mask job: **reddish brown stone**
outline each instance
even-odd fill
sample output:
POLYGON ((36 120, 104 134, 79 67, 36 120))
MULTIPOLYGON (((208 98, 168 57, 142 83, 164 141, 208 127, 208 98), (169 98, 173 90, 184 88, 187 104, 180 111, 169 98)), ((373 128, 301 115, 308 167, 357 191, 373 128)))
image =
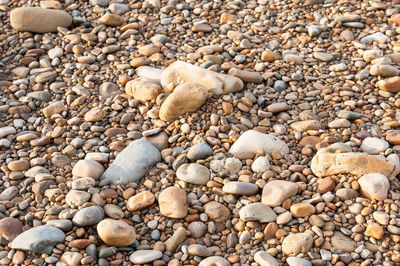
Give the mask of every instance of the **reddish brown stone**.
POLYGON ((314 146, 320 142, 321 142, 321 141, 320 137, 316 136, 307 136, 302 138, 299 144, 302 146, 304 146, 309 145, 314 146))
POLYGON ((325 177, 327 178, 320 179, 317 192, 321 194, 323 194, 334 189, 336 185, 335 180, 331 177, 325 177))
POLYGON ((389 132, 386 136, 386 141, 387 141, 392 144, 395 145, 399 145, 400 143, 400 131, 393 131, 389 132))
POLYGON ((18 220, 14 218, 8 217, 7 217, 0 220, 0 237, 2 237, 9 241, 11 241, 17 236, 22 233, 22 223, 18 220))
POLYGON ((127 129, 123 128, 110 128, 106 130, 104 134, 108 137, 110 138, 116 136, 116 135, 125 134, 128 132, 127 129))
POLYGON ((83 249, 87 247, 89 245, 93 243, 93 241, 89 239, 77 239, 70 242, 69 241, 68 247, 72 248, 83 249))

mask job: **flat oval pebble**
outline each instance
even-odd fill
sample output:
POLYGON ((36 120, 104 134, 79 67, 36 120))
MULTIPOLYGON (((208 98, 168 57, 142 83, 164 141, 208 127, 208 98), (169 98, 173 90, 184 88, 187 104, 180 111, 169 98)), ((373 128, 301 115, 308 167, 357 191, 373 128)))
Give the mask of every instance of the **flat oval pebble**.
POLYGON ((210 172, 208 168, 202 165, 196 163, 193 163, 189 164, 184 164, 179 167, 176 173, 176 175, 178 179, 192 184, 201 185, 205 185, 209 180, 210 172))
POLYGON ((217 256, 212 256, 202 260, 199 264, 199 266, 230 266, 231 264, 225 259, 221 257, 217 256))
POLYGON ((223 186, 222 191, 226 193, 238 195, 252 195, 256 194, 258 190, 258 186, 254 184, 250 183, 233 181, 227 183, 223 186))
POLYGON ((99 236, 107 245, 120 247, 127 246, 131 245, 136 239, 136 234, 133 227, 124 222, 119 220, 109 219, 105 219, 98 223, 97 228, 97 232, 99 236))
POLYGON ((132 263, 137 264, 144 264, 149 263, 161 258, 163 253, 157 250, 137 250, 130 255, 129 259, 132 263))

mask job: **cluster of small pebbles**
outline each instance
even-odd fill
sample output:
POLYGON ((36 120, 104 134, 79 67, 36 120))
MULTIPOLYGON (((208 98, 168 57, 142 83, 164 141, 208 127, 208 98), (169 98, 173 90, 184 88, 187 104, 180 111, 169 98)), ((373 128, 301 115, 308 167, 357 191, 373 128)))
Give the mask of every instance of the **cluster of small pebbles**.
POLYGON ((53 265, 57 266, 98 265, 128 265, 273 266, 279 265, 300 266, 360 266, 375 265, 392 266, 400 264, 400 159, 400 113, 396 111, 400 106, 400 0, 394 0, 102 0, 77 1, 69 0, 0 0, 0 265, 53 265))

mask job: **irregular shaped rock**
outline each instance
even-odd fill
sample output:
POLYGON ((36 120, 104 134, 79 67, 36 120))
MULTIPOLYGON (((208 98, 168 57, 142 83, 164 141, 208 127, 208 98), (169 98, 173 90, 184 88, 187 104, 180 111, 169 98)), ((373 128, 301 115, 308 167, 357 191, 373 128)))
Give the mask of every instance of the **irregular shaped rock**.
POLYGON ((172 186, 165 189, 160 193, 158 198, 160 209, 161 214, 171 218, 176 218, 178 219, 183 218, 187 215, 188 209, 188 204, 185 190, 179 188, 175 186, 172 186))
POLYGON ((136 74, 140 77, 142 77, 148 79, 153 80, 159 84, 161 84, 161 77, 164 70, 148 66, 141 66, 136 69, 136 74))
POLYGON ((262 196, 262 203, 272 207, 280 206, 281 205, 283 201, 292 196, 296 195, 298 191, 298 187, 295 183, 283 180, 274 180, 269 182, 264 186, 262 196))
POLYGON ((125 87, 125 91, 127 95, 131 96, 136 99, 143 103, 146 102, 155 102, 157 96, 163 91, 157 81, 148 79, 143 77, 140 77, 135 79, 128 82, 125 87))
POLYGON ((308 252, 311 248, 313 244, 313 240, 312 236, 306 233, 298 233, 296 234, 292 234, 287 236, 284 240, 282 244, 282 252, 287 255, 295 256, 302 252, 303 253, 304 253, 308 252))
POLYGON ((68 13, 64 11, 35 7, 22 7, 13 9, 10 13, 10 23, 12 27, 18 31, 27 31, 39 33, 53 32, 57 32, 57 27, 64 27, 66 28, 70 26, 72 22, 72 17, 68 13))
POLYGON ((197 83, 185 83, 175 87, 174 91, 170 94, 162 104, 159 113, 160 118, 165 121, 172 121, 178 118, 178 116, 183 115, 186 113, 191 113, 195 111, 201 107, 206 101, 208 92, 206 87, 201 84, 197 83))
POLYGON ((6 217, 0 220, 0 236, 8 241, 11 241, 15 239, 18 235, 22 233, 22 229, 23 225, 18 219, 9 217, 6 217))
POLYGON ((344 252, 353 252, 355 249, 357 245, 355 241, 354 241, 350 238, 344 235, 343 233, 339 232, 335 232, 331 239, 331 242, 332 246, 337 248, 344 252))
POLYGON ((102 16, 98 21, 99 24, 103 24, 114 27, 121 25, 123 23, 123 19, 120 15, 114 14, 106 14, 102 16))
POLYGON ((263 79, 259 72, 255 72, 247 71, 234 68, 231 68, 228 73, 228 74, 236 77, 242 80, 243 82, 254 83, 258 84, 263 82, 263 79))
POLYGON ((283 155, 287 155, 289 153, 289 149, 286 143, 272 135, 264 134, 254 130, 248 130, 240 136, 236 142, 232 145, 229 151, 232 155, 237 155, 241 153, 250 152, 256 153, 256 152, 261 150, 269 154, 273 152, 277 152, 283 155))
POLYGON ((157 148, 153 146, 150 142, 142 138, 143 139, 136 140, 129 144, 123 151, 119 153, 114 161, 103 174, 100 179, 101 181, 101 185, 111 184, 118 185, 125 185, 131 182, 139 182, 149 169, 161 160, 161 155, 157 148))
POLYGON ((97 232, 99 236, 107 245, 120 247, 127 246, 131 245, 136 239, 136 234, 133 227, 124 222, 119 220, 110 219, 106 219, 97 224, 97 232))
POLYGON ((383 80, 379 80, 376 84, 378 88, 384 91, 395 93, 399 92, 400 90, 400 76, 396 76, 383 80))
POLYGON ((199 266, 230 266, 231 264, 225 259, 221 257, 217 256, 212 256, 202 260, 199 264, 199 266))
POLYGON ((262 223, 266 223, 274 221, 276 221, 277 216, 276 214, 270 207, 263 203, 258 202, 256 203, 252 203, 241 208, 239 212, 240 219, 247 222, 248 221, 258 221, 262 223))
POLYGON ((322 128, 322 126, 320 122, 315 120, 308 120, 306 121, 300 121, 290 124, 291 128, 297 131, 301 132, 305 132, 309 130, 318 130, 322 128))
POLYGON ((239 91, 244 87, 243 82, 238 78, 225 74, 221 74, 199 67, 193 65, 185 62, 177 61, 172 63, 168 68, 164 70, 161 76, 161 84, 163 88, 166 92, 171 92, 178 85, 186 82, 190 82, 199 83, 205 87, 211 92, 216 95, 226 94, 239 91))
POLYGON ((381 174, 377 173, 371 173, 363 175, 361 178, 359 178, 358 182, 360 186, 362 194, 366 197, 372 200, 386 200, 390 185, 388 180, 387 177, 381 174))
POLYGON ((36 227, 32 228, 24 232, 19 235, 12 241, 11 246, 12 249, 16 249, 36 252, 37 253, 44 253, 50 255, 55 245, 64 243, 66 237, 65 233, 61 230, 55 227, 48 225, 43 225, 36 227))
POLYGON ((192 184, 201 185, 205 185, 209 180, 210 174, 210 170, 206 167, 203 165, 195 163, 190 163, 192 164, 184 164, 180 166, 176 172, 176 175, 178 179, 192 184))
POLYGON ((174 252, 180 243, 181 243, 185 240, 187 235, 186 231, 183 227, 179 227, 174 233, 165 243, 165 247, 167 251, 174 252))
POLYGON ((391 77, 399 75, 399 72, 397 68, 393 66, 389 65, 372 65, 370 69, 370 73, 373 77, 374 76, 391 77))
POLYGON ((204 246, 197 244, 193 244, 189 246, 188 247, 188 254, 191 255, 195 256, 208 257, 213 255, 214 253, 213 251, 204 246))
POLYGON ((388 177, 392 177, 394 175, 396 167, 393 163, 381 155, 370 155, 363 153, 348 152, 342 153, 332 153, 326 148, 321 148, 316 154, 312 160, 311 165, 311 169, 316 176, 321 177, 342 174, 351 174, 359 176, 370 173, 380 173, 388 177))
POLYGON ((228 218, 230 215, 230 211, 227 207, 220 203, 215 201, 211 201, 204 205, 204 209, 205 215, 206 213, 208 217, 216 222, 225 222, 228 218))
POLYGON ((148 191, 143 191, 129 198, 127 202, 126 206, 129 211, 135 211, 140 210, 147 207, 151 205, 155 202, 155 198, 154 194, 148 191))

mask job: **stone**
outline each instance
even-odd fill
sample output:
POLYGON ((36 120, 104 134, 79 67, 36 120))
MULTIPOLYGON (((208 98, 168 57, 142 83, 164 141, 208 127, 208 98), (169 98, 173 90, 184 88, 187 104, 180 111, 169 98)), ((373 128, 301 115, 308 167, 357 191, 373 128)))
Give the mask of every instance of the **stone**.
POLYGON ((199 266, 230 266, 231 264, 225 259, 221 257, 217 256, 212 256, 210 257, 209 257, 200 261, 199 266))
POLYGON ((312 263, 309 261, 305 259, 297 257, 288 257, 286 260, 289 266, 312 266, 312 263))
POLYGON ((48 225, 42 225, 30 229, 18 235, 11 243, 11 248, 20 250, 31 251, 38 253, 46 254, 50 255, 55 245, 64 243, 66 237, 65 233, 61 230, 55 227, 48 225))
MULTIPOLYGON (((50 117, 55 114, 59 114, 67 109, 63 103, 59 101, 55 101, 47 106, 47 107, 43 109, 43 113, 45 116, 46 117, 50 117)), ((0 135, 1 137, 1 133, 0 135)))
POLYGON ((0 138, 2 138, 12 134, 16 134, 16 129, 14 127, 8 126, 4 126, 6 127, 1 127, 0 130, 0 138))
POLYGON ((123 19, 120 15, 114 14, 106 14, 102 16, 98 21, 99 24, 104 24, 109 26, 116 27, 122 24, 124 20, 123 19))
POLYGON ((372 200, 386 200, 390 185, 388 180, 387 177, 381 174, 377 173, 371 173, 363 175, 360 179, 359 177, 358 182, 360 186, 362 194, 366 197, 372 200))
POLYGON ((384 235, 384 231, 382 227, 379 224, 375 223, 369 223, 364 233, 365 233, 366 236, 375 238, 376 239, 381 239, 384 235))
POLYGON ((167 251, 174 252, 178 246, 180 244, 185 240, 187 235, 186 231, 183 227, 179 227, 179 228, 175 230, 173 234, 164 244, 167 251))
POLYGON ((296 203, 291 206, 290 209, 291 214, 295 217, 304 217, 309 216, 315 213, 315 208, 312 204, 308 203, 296 203))
POLYGON ((127 209, 130 211, 137 211, 145 208, 151 205, 155 202, 155 198, 154 194, 149 191, 143 191, 129 198, 126 204, 127 209))
POLYGON ((262 194, 262 200, 261 198, 262 203, 263 203, 271 207, 275 207, 281 205, 283 201, 297 194, 298 190, 298 186, 295 183, 283 180, 274 180, 269 182, 264 186, 262 194))
POLYGON ((252 171, 256 173, 263 173, 269 170, 270 169, 270 165, 269 160, 265 157, 259 157, 252 163, 251 167, 252 171))
POLYGON ((144 56, 148 57, 155 53, 159 53, 160 52, 160 48, 157 45, 153 44, 149 44, 144 46, 143 46, 138 49, 139 54, 143 55, 144 56))
POLYGON ((134 263, 135 264, 145 264, 150 263, 161 258, 163 254, 162 253, 161 251, 157 250, 137 250, 131 254, 129 258, 130 262, 134 263))
POLYGON ((322 126, 320 122, 316 120, 309 120, 305 121, 300 121, 290 124, 291 128, 295 130, 295 131, 304 132, 308 131, 309 130, 318 130, 322 128, 322 126))
POLYGON ((400 145, 400 131, 396 130, 394 131, 389 131, 386 136, 386 141, 390 143, 391 144, 396 145, 400 145))
POLYGON ((35 7, 22 7, 11 10, 10 15, 10 23, 13 28, 18 31, 27 31, 39 33, 53 32, 57 32, 57 27, 63 27, 67 28, 71 25, 72 21, 72 17, 68 13, 64 11, 35 7))
MULTIPOLYGON (((163 70, 148 66, 141 66, 136 69, 136 74, 140 77, 156 81, 159 84, 161 84, 161 78, 163 71, 163 70)), ((165 88, 164 89, 165 91, 165 88)))
POLYGON ((187 228, 189 232, 190 232, 192 237, 197 239, 203 237, 207 231, 207 225, 202 222, 198 221, 194 221, 189 224, 187 228))
POLYGON ((398 76, 399 74, 399 72, 397 68, 393 66, 389 65, 372 65, 370 69, 370 75, 375 76, 387 77, 391 77, 398 76))
POLYGON ((265 251, 258 251, 254 256, 254 260, 261 266, 278 266, 280 265, 276 259, 265 251))
POLYGON ((273 62, 280 59, 280 55, 277 53, 271 50, 268 49, 264 51, 261 56, 261 60, 265 62, 273 62))
POLYGON ((60 261, 64 262, 69 266, 76 266, 81 265, 81 260, 83 257, 83 255, 78 252, 67 252, 63 253, 60 259, 60 261))
POLYGON ((86 190, 91 187, 94 187, 96 183, 96 182, 93 178, 89 177, 83 177, 73 181, 72 184, 71 188, 74 190, 86 190))
POLYGON ((109 10, 114 14, 123 15, 129 11, 130 10, 129 6, 124 4, 118 3, 113 3, 109 5, 109 10))
POLYGON ((98 180, 105 170, 103 166, 103 165, 98 162, 90 160, 79 160, 75 165, 72 170, 72 175, 76 177, 91 177, 96 180, 98 180))
POLYGON ((126 223, 120 220, 108 219, 108 218, 99 222, 97 226, 97 232, 99 236, 107 245, 111 246, 122 247, 131 245, 136 239, 136 234, 134 228, 126 223))
POLYGON ((184 115, 186 113, 190 113, 194 112, 202 106, 206 102, 208 92, 206 87, 201 84, 188 82, 188 83, 181 84, 175 87, 174 91, 169 95, 162 104, 159 112, 159 116, 162 120, 167 121, 172 121, 177 119, 180 115, 184 115))
POLYGON ((357 197, 358 194, 357 191, 354 190, 349 188, 341 188, 336 191, 336 196, 340 198, 342 200, 350 200, 356 197, 357 197))
POLYGON ((287 54, 283 56, 283 61, 284 61, 288 63, 298 65, 302 65, 304 61, 304 60, 303 56, 292 54, 287 54))
POLYGON ((313 158, 311 164, 311 170, 316 176, 321 177, 342 174, 350 174, 360 176, 370 173, 380 173, 390 178, 395 172, 395 165, 390 161, 381 155, 369 155, 364 153, 348 152, 339 153, 331 152, 327 147, 319 150, 313 158))
POLYGON ((206 213, 208 217, 216 222, 224 222, 228 219, 230 215, 230 211, 227 207, 220 203, 215 201, 211 201, 204 205, 204 209, 205 215, 206 213))
POLYGON ((321 61, 326 62, 332 61, 334 58, 335 57, 331 54, 320 52, 316 52, 314 53, 313 54, 314 58, 315 58, 321 61))
POLYGON ((68 206, 73 207, 71 208, 76 208, 83 205, 84 203, 88 202, 91 197, 91 194, 87 192, 83 191, 75 190, 70 190, 67 194, 65 199, 68 206))
POLYGON ((6 217, 0 220, 0 236, 8 241, 13 241, 18 235, 22 233, 22 229, 23 225, 18 219, 9 217, 6 217))
POLYGON ((135 79, 128 82, 125 86, 125 91, 128 96, 131 96, 136 99, 143 103, 146 102, 155 102, 155 101, 157 97, 162 91, 161 87, 160 86, 156 80, 149 79, 142 77, 140 77, 135 79))
POLYGON ((198 143, 200 144, 196 144, 191 147, 190 148, 187 154, 187 158, 193 161, 199 160, 201 159, 205 159, 213 155, 213 151, 207 144, 203 143, 198 143))
POLYGON ((58 228, 65 232, 67 232, 71 230, 73 226, 72 222, 69 220, 49 220, 47 223, 47 225, 50 225, 58 228))
POLYGON ((176 175, 179 180, 184 181, 188 183, 199 185, 205 185, 209 181, 210 175, 210 170, 206 167, 203 165, 195 163, 190 163, 192 164, 184 164, 180 166, 176 172, 176 175))
POLYGON ((344 235, 343 233, 339 232, 335 232, 333 236, 331 238, 331 242, 332 246, 337 248, 344 252, 353 252, 355 249, 357 245, 355 241, 354 241, 350 238, 344 235))
POLYGON ((328 123, 328 127, 331 128, 349 128, 351 125, 350 121, 349 121, 346 119, 338 119, 334 120, 328 123))
POLYGON ((103 82, 99 87, 99 92, 101 96, 105 98, 109 98, 120 93, 118 85, 114 83, 110 82, 103 82))
POLYGON ((254 130, 248 130, 239 137, 236 141, 231 147, 229 151, 232 155, 237 155, 241 153, 251 152, 256 153, 259 151, 263 151, 266 153, 270 154, 274 152, 280 153, 282 155, 287 155, 289 152, 289 148, 285 142, 272 135, 264 134, 254 130))
POLYGON ((363 58, 366 62, 370 62, 374 60, 375 59, 379 58, 383 56, 383 52, 381 50, 377 49, 372 49, 370 50, 366 50, 363 54, 363 58))
POLYGON ((376 83, 376 86, 380 89, 384 91, 395 93, 399 92, 400 90, 400 76, 394 76, 396 77, 391 77, 386 79, 380 80, 376 83))
POLYGON ((369 154, 379 154, 383 152, 388 148, 389 148, 389 143, 384 140, 374 137, 368 137, 364 139, 361 144, 361 150, 369 154))
POLYGON ((57 74, 56 72, 45 72, 38 74, 35 78, 35 82, 38 83, 45 83, 56 78, 57 74))
POLYGON ((185 62, 177 61, 172 63, 168 68, 164 70, 161 76, 161 84, 165 92, 171 92, 178 85, 184 83, 190 82, 199 83, 205 87, 211 92, 216 95, 226 94, 239 91, 244 87, 243 82, 238 78, 225 74, 221 74, 199 67, 193 65, 185 62))
POLYGON ((247 71, 234 68, 231 68, 228 72, 228 74, 238 78, 242 80, 244 82, 250 83, 254 83, 258 84, 263 82, 263 77, 259 74, 261 73, 251 71, 247 71))
POLYGON ((81 209, 74 216, 72 220, 75 226, 76 225, 81 227, 90 226, 94 225, 100 222, 104 217, 104 211, 101 207, 97 206, 92 206, 81 209))
POLYGON ((14 160, 16 161, 12 161, 7 164, 8 169, 14 172, 20 172, 28 169, 30 166, 29 162, 26 160, 14 160))
POLYGON ((282 252, 287 255, 291 256, 295 256, 299 254, 300 253, 304 253, 308 252, 311 248, 313 244, 313 240, 312 236, 306 233, 298 233, 294 234, 291 234, 286 237, 283 241, 282 246, 282 252))
POLYGON ((387 213, 380 211, 375 211, 374 213, 373 211, 373 216, 374 220, 378 222, 379 224, 384 225, 388 225, 390 217, 389 216, 387 213))
POLYGON ((276 113, 283 112, 289 110, 289 105, 285 102, 278 102, 280 103, 276 103, 270 104, 267 108, 267 109, 269 112, 276 113))
POLYGON ((222 187, 222 191, 229 194, 240 195, 247 195, 247 196, 256 194, 258 190, 258 186, 252 183, 242 182, 236 181, 232 181, 227 183, 222 187))
POLYGON ((193 244, 188 246, 188 254, 193 256, 208 257, 214 255, 214 252, 206 247, 198 244, 193 244))
POLYGON ((18 188, 16 186, 12 186, 3 190, 0 194, 0 201, 9 201, 15 197, 18 193, 18 188))
POLYGON ((185 190, 179 188, 175 186, 171 186, 163 190, 159 195, 158 200, 161 214, 168 217, 172 218, 176 218, 178 219, 183 218, 187 215, 188 209, 188 204, 185 190))
POLYGON ((240 219, 246 222, 249 221, 258 221, 262 223, 267 223, 269 222, 276 221, 277 216, 275 212, 268 206, 264 203, 256 202, 257 203, 252 203, 241 208, 239 212, 240 219))
POLYGON ((161 155, 158 149, 146 140, 142 138, 143 139, 136 140, 132 142, 121 152, 117 156, 113 163, 109 165, 109 166, 100 178, 101 184, 106 185, 106 184, 123 185, 133 182, 139 182, 146 173, 148 172, 149 168, 153 166, 161 160, 161 155))
POLYGON ((106 112, 103 110, 99 108, 95 108, 85 113, 84 120, 87 122, 96 122, 101 120, 106 116, 106 112))
POLYGON ((109 217, 116 219, 121 219, 125 217, 124 213, 120 207, 116 205, 112 204, 107 204, 103 206, 103 209, 106 215, 109 217))
POLYGON ((210 25, 201 23, 196 23, 198 24, 194 24, 191 29, 192 29, 193 32, 212 32, 212 27, 210 25))

